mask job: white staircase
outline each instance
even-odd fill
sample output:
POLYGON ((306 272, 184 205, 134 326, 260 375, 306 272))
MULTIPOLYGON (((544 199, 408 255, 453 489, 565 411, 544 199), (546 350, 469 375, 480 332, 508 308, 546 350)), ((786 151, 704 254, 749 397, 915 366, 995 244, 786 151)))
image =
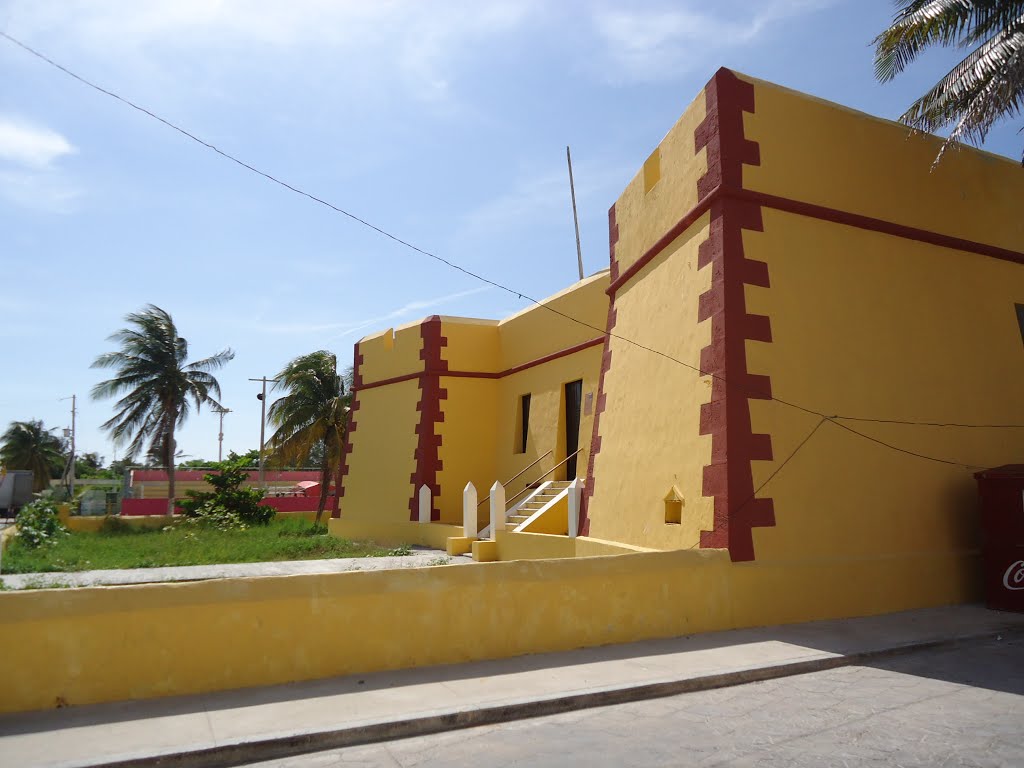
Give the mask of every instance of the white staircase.
POLYGON ((535 514, 564 493, 572 481, 550 481, 542 484, 532 493, 526 496, 524 500, 509 510, 506 519, 506 531, 513 531, 526 522, 535 514))

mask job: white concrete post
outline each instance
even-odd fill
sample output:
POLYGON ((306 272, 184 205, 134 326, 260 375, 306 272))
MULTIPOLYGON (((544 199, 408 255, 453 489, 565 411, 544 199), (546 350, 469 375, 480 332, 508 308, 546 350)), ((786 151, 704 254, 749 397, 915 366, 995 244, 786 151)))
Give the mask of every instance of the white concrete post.
POLYGON ((505 489, 498 480, 492 486, 490 490, 490 523, 491 539, 496 541, 496 534, 498 530, 504 530, 506 519, 506 500, 505 489))
POLYGON ((578 477, 569 485, 567 497, 568 515, 568 537, 573 538, 577 537, 578 533, 579 519, 579 510, 581 495, 581 482, 578 477))
POLYGON ((426 484, 420 486, 418 497, 418 521, 421 523, 431 523, 432 500, 430 488, 426 484))
POLYGON ((463 499, 463 519, 464 537, 470 539, 476 539, 478 534, 476 513, 478 501, 477 491, 470 481, 464 488, 463 499))

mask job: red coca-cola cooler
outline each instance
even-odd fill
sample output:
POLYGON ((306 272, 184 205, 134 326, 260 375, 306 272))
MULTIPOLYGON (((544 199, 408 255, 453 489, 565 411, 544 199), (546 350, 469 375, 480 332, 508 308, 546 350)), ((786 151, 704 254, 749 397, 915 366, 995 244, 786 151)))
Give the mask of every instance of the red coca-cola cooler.
POLYGON ((986 604, 991 609, 1024 612, 1024 464, 1013 464, 986 470, 975 474, 981 499, 981 520, 983 551, 983 567, 986 604))

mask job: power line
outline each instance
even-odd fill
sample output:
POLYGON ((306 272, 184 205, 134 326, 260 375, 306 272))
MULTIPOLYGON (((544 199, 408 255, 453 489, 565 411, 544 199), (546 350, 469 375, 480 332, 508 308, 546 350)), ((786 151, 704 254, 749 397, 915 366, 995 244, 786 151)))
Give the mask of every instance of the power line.
POLYGON ((834 419, 829 419, 835 426, 859 436, 865 439, 883 446, 900 453, 935 462, 964 468, 981 470, 987 467, 934 457, 906 449, 901 448, 890 443, 859 431, 837 421, 834 419))
MULTIPOLYGON (((672 355, 579 319, 546 304, 524 293, 483 276, 447 259, 417 246, 332 203, 284 181, 250 164, 140 105, 83 77, 5 32, 0 31, 0 36, 83 84, 128 106, 154 119, 196 143, 249 171, 292 192, 328 208, 415 252, 441 263, 476 280, 508 293, 584 327, 591 329, 608 338, 613 338, 664 358, 691 370, 702 376, 709 376, 724 383, 726 379, 721 374, 705 371, 672 355)), ((827 416, 821 412, 772 395, 771 400, 811 415, 818 416, 863 437, 900 452, 943 463, 967 467, 974 466, 932 457, 902 449, 839 424, 837 419, 924 426, 953 426, 967 428, 1024 428, 1024 425, 946 424, 935 422, 918 422, 906 420, 872 419, 837 415, 827 416)))
POLYGON ((908 420, 902 420, 862 417, 847 416, 834 416, 836 420, 875 423, 948 428, 970 428, 1003 429, 1024 428, 1024 424, 988 424, 945 422, 939 422, 908 420))

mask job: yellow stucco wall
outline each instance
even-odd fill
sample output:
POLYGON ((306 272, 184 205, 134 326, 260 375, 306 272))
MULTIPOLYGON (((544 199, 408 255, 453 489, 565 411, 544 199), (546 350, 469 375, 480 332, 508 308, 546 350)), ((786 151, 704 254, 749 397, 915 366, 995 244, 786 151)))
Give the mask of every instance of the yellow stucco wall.
POLYGON ((694 151, 694 132, 706 116, 705 94, 701 90, 649 158, 647 164, 656 160, 659 170, 657 183, 648 191, 644 182, 644 171, 642 167, 622 193, 616 205, 619 238, 615 248, 620 274, 631 266, 687 213, 697 205, 697 180, 707 172, 707 150, 694 151))
POLYGON ((744 115, 745 135, 760 144, 761 165, 743 167, 743 187, 1019 251, 1024 234, 1024 216, 1019 215, 1020 200, 1024 197, 1024 177, 1018 161, 969 148, 948 151, 934 171, 931 166, 943 140, 929 135, 909 135, 907 127, 744 75, 743 79, 755 85, 755 111, 744 115))
MULTIPOLYGON (((957 585, 949 583, 949 570, 938 556, 879 559, 869 571, 849 562, 764 566, 731 563, 722 551, 675 551, 564 559, 484 563, 403 570, 220 580, 186 583, 0 593, 0 633, 19 653, 18 665, 8 665, 0 692, 0 712, 50 708, 60 700, 72 705, 185 694, 399 668, 512 656, 785 621, 896 611, 914 605, 939 605, 957 598, 957 585), (352 623, 358 615, 360 631, 338 631, 352 623), (118 663, 108 663, 115 648, 118 663)), ((565 537, 545 537, 564 547, 565 537)))
MULTIPOLYGON (((773 343, 747 343, 750 370, 771 375, 774 394, 825 413, 947 423, 1024 424, 1024 405, 1016 383, 1024 379, 1024 355, 1013 302, 1024 301, 1024 269, 1020 265, 767 210, 764 234, 751 234, 747 243, 772 272, 771 289, 747 289, 748 308, 772 317, 773 343), (815 242, 814 252, 786 245, 801 241, 815 242)), ((933 427, 848 421, 849 427, 906 450, 977 467, 956 467, 902 454, 826 423, 763 494, 774 498, 777 527, 754 530, 757 560, 831 556, 872 557, 880 553, 970 550, 976 546, 976 469, 1020 460, 1024 446, 1024 430, 933 427)), ((750 403, 754 431, 772 434, 775 462, 754 462, 755 487, 763 483, 817 423, 818 418, 777 403, 758 401, 750 403)))
MULTIPOLYGON (((361 389, 358 393, 359 408, 355 413, 356 429, 348 434, 352 449, 346 456, 348 471, 343 480, 344 494, 340 501, 340 513, 343 518, 362 521, 376 520, 386 524, 409 521, 409 501, 414 493, 411 478, 415 468, 416 432, 419 416, 416 409, 420 399, 419 383, 415 378, 383 386, 361 389)), ((416 373, 424 369, 420 355, 423 345, 419 323, 385 331, 365 338, 359 342, 361 380, 364 385, 416 373)))
POLYGON ((371 520, 387 523, 408 521, 410 516, 409 503, 413 493, 412 475, 415 469, 414 455, 417 444, 415 429, 419 421, 419 413, 416 408, 420 398, 420 390, 415 379, 358 392, 360 408, 356 414, 358 428, 350 434, 352 450, 347 459, 349 469, 344 481, 344 495, 340 501, 341 518, 364 521, 371 520))
MULTIPOLYGON (((1024 301, 1024 266, 1009 261, 765 208, 763 232, 743 232, 745 254, 768 264, 771 288, 746 287, 747 311, 771 317, 772 343, 747 342, 748 370, 770 376, 774 395, 824 413, 900 420, 971 424, 1024 424, 1019 382, 1024 380, 1024 355, 1014 304, 1024 301)), ((774 499, 776 527, 754 529, 755 557, 763 564, 854 558, 869 570, 879 557, 949 553, 947 580, 962 594, 976 587, 977 493, 972 471, 1022 459, 1024 430, 939 427, 846 421, 854 429, 908 451, 975 466, 957 467, 902 454, 826 422, 807 445, 761 494, 774 499)), ((904 127, 754 80, 756 112, 745 116, 746 137, 760 143, 761 165, 743 168, 745 187, 1000 247, 1024 251, 1024 218, 1020 214, 1024 175, 1018 163, 971 149, 949 152, 933 173, 930 167, 941 142, 933 137, 908 137, 904 127)), ((819 418, 771 401, 750 401, 754 432, 771 433, 775 461, 753 463, 755 487, 762 484, 816 424, 819 418)))
MULTIPOLYGON (((709 216, 705 213, 615 293, 616 323, 610 345, 612 362, 605 377, 606 409, 600 418, 601 448, 594 465, 594 487, 588 510, 591 536, 660 549, 686 548, 698 545, 700 531, 712 527, 713 500, 702 495, 702 468, 711 461, 711 436, 700 434, 700 406, 710 399, 711 377, 699 376, 701 350, 711 342, 711 322, 697 323, 699 296, 711 287, 711 268, 697 269, 698 248, 708 237, 709 216), (674 486, 683 498, 682 523, 666 524, 664 500, 674 486), (634 341, 665 354, 655 354, 623 339, 634 341)), ((618 234, 614 252, 621 265, 631 264, 666 233, 696 204, 696 181, 707 169, 706 150, 694 151, 694 130, 705 115, 703 93, 688 109, 659 146, 661 179, 646 193, 643 173, 636 175, 615 205, 618 234)))
MULTIPOLYGON (((440 403, 444 419, 436 428, 442 440, 439 454, 443 467, 438 473, 441 494, 439 503, 442 522, 461 525, 463 520, 463 492, 467 482, 472 482, 477 490, 479 502, 488 498, 489 488, 497 478, 494 456, 499 383, 492 379, 441 377, 441 386, 447 390, 447 398, 440 403)), ((477 507, 478 530, 487 525, 489 505, 485 503, 477 507)))
POLYGON ((605 293, 609 280, 608 271, 604 270, 570 286, 558 293, 540 302, 547 307, 531 306, 501 321, 498 326, 501 346, 501 369, 508 370, 602 335, 607 319, 608 300, 605 293), (575 318, 579 323, 561 316, 555 312, 575 318))

